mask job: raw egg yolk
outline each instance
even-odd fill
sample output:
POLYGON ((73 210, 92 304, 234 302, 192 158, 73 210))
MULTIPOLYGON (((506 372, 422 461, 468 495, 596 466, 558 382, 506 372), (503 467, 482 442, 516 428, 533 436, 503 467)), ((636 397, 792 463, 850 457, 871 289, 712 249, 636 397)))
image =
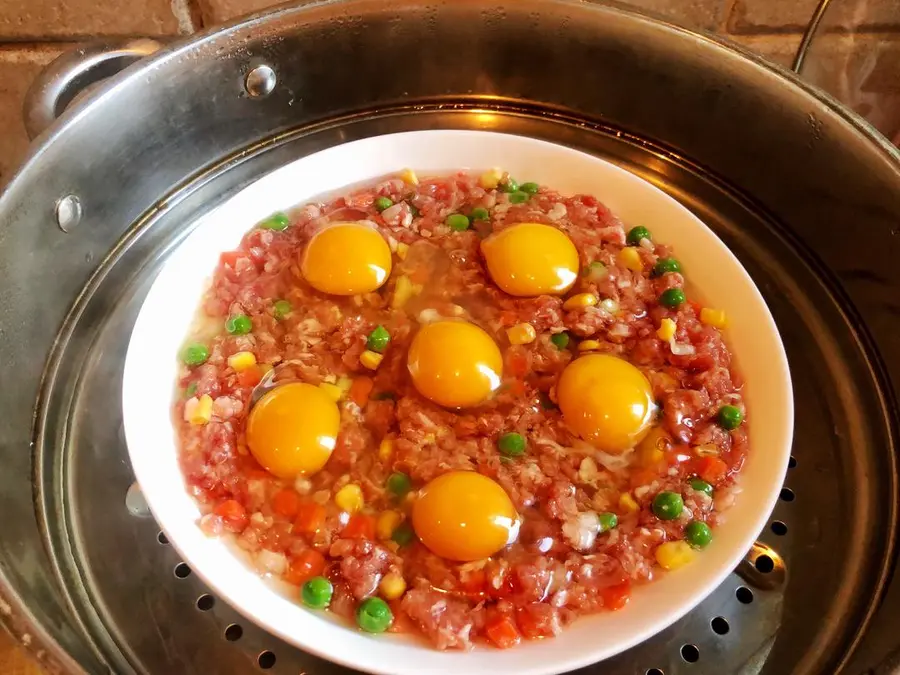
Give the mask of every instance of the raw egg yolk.
POLYGON ((303 253, 301 261, 301 272, 306 281, 317 290, 331 295, 354 295, 375 291, 389 278, 392 264, 390 248, 384 238, 374 228, 358 223, 336 223, 323 228, 310 239, 303 253))
POLYGON ((640 370, 620 358, 603 354, 591 354, 576 359, 565 368, 557 385, 557 397, 565 422, 575 433, 605 452, 620 453, 632 447, 642 439, 649 429, 655 413, 655 406, 650 383, 640 370))
POLYGON ((579 268, 579 258, 576 248, 567 235, 555 227, 534 223, 519 223, 488 237, 482 242, 481 247, 491 279, 505 292, 514 296, 527 297, 545 294, 563 294, 572 287, 576 280, 579 268))
POLYGON ((479 327, 467 322, 447 320, 435 322, 422 327, 413 340, 408 353, 408 369, 417 390, 425 397, 441 405, 453 408, 473 406, 484 402, 499 385, 502 371, 502 357, 499 349, 491 337, 479 327))
POLYGON ((304 383, 290 383, 275 387, 261 398, 250 412, 246 429, 247 444, 254 458, 268 471, 279 478, 288 479, 317 472, 324 466, 334 449, 339 428, 340 414, 336 403, 320 388, 304 383))
POLYGON ((415 532, 424 545, 437 555, 453 561, 469 562, 489 557, 514 541, 518 533, 519 521, 514 505, 502 487, 490 478, 473 471, 454 471, 435 478, 422 489, 413 505, 412 520, 415 532))

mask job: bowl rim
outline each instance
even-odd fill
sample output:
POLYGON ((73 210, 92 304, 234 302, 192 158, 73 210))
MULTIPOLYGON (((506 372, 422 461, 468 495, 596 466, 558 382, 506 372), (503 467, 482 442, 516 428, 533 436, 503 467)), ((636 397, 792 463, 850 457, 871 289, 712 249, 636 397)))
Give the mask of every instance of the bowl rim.
MULTIPOLYGON (((525 675, 573 670, 610 657, 651 637, 684 616, 724 581, 748 550, 774 508, 787 469, 793 432, 793 402, 788 361, 773 318, 752 278, 724 243, 684 206, 646 180, 602 158, 547 141, 491 131, 436 129, 375 136, 334 146, 293 161, 263 176, 193 222, 189 233, 165 262, 138 312, 126 354, 122 387, 123 425, 131 463, 147 503, 172 545, 213 591, 251 621, 297 647, 340 664, 377 674, 457 673, 461 667, 483 673, 506 669, 525 675), (159 314, 175 298, 179 279, 191 277, 195 292, 181 293, 177 312, 184 329, 174 339, 180 346, 191 322, 184 323, 185 307, 193 311, 201 302, 197 277, 209 278, 220 252, 236 247, 242 234, 268 214, 367 179, 372 180, 407 166, 433 176, 466 167, 479 171, 497 164, 568 194, 576 191, 594 195, 627 224, 640 219, 657 229, 661 213, 668 219, 664 230, 675 232, 662 238, 685 260, 677 235, 688 238, 713 257, 708 265, 691 266, 692 277, 709 277, 711 268, 718 268, 748 306, 736 312, 735 320, 754 334, 754 346, 739 348, 728 338, 729 348, 741 363, 750 349, 761 348, 769 360, 765 369, 746 373, 752 446, 743 473, 755 466, 765 484, 737 501, 728 513, 742 505, 740 532, 728 530, 727 545, 717 541, 702 555, 715 563, 711 571, 696 564, 641 587, 627 608, 615 613, 606 612, 580 619, 553 640, 530 641, 512 650, 475 649, 462 665, 459 652, 441 652, 410 639, 367 636, 308 611, 262 580, 223 540, 206 538, 195 522, 200 513, 184 488, 171 421, 176 366, 172 335, 163 336, 162 343, 153 335, 159 314), (766 463, 760 462, 756 438, 759 426, 766 432, 766 463), (595 632, 583 628, 588 622, 607 629, 599 642, 595 632), (173 464, 184 489, 173 492, 173 464), (167 432, 172 456, 159 453, 167 432), (211 254, 203 245, 210 239, 218 242, 211 254), (747 513, 749 496, 755 497, 755 512, 747 513), (757 420, 757 409, 776 413, 757 420), (488 149, 495 162, 485 164, 488 149), (335 181, 349 172, 354 179, 335 181), (560 183, 589 189, 566 189, 560 183), (166 395, 159 396, 167 377, 166 395), (566 176, 554 183, 552 175, 566 176)), ((691 285, 707 290, 714 286, 708 281, 691 285)))

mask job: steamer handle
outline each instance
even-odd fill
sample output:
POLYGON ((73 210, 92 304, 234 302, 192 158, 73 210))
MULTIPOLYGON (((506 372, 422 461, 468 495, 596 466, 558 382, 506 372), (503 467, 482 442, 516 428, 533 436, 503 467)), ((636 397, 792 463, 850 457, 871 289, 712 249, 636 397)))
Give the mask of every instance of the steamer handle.
POLYGON ((47 66, 34 80, 26 93, 23 109, 24 124, 29 138, 34 139, 52 125, 80 93, 84 92, 88 87, 114 75, 130 65, 157 52, 163 45, 155 40, 142 38, 92 43, 61 55, 47 66))

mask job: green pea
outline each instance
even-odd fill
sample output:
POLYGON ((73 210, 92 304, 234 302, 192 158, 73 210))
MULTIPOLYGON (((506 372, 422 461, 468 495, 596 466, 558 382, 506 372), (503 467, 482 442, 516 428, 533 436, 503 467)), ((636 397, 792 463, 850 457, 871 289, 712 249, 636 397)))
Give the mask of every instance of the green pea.
POLYGON ((209 349, 203 344, 196 343, 188 346, 184 349, 182 357, 183 362, 189 366, 198 366, 204 364, 209 357, 209 349))
POLYGON ((690 522, 686 527, 684 534, 687 541, 692 547, 700 549, 704 548, 712 541, 712 533, 710 527, 704 522, 695 520, 690 522))
POLYGON ((551 335, 550 340, 560 351, 566 349, 569 344, 570 340, 570 335, 566 332, 562 332, 551 335))
POLYGON ((498 440, 498 449, 504 455, 508 457, 517 457, 525 454, 526 443, 525 438, 521 435, 511 431, 500 436, 498 440))
POLYGON ((500 184, 499 186, 501 190, 507 193, 513 193, 519 191, 519 185, 517 181, 511 177, 508 177, 506 181, 500 184))
POLYGON ((470 226, 469 218, 462 214, 452 214, 448 216, 445 222, 447 226, 451 228, 454 231, 466 231, 470 226))
POLYGON ((197 382, 191 382, 185 389, 184 394, 184 398, 189 398, 193 397, 196 393, 198 387, 197 382))
POLYGON ((684 291, 679 288, 670 288, 663 292, 659 297, 659 302, 664 306, 674 309, 686 302, 686 297, 684 291))
POLYGON ((640 226, 636 226, 628 232, 626 241, 629 245, 638 246, 643 239, 651 240, 652 238, 650 231, 646 227, 640 226))
POLYGON ((368 336, 366 345, 368 349, 380 353, 386 349, 390 341, 390 334, 384 326, 378 325, 368 336))
POLYGON ((258 227, 262 229, 267 229, 277 231, 283 231, 289 226, 290 222, 288 216, 284 213, 279 212, 270 216, 266 219, 259 223, 258 227))
POLYGON ((370 633, 381 633, 387 630, 393 624, 393 615, 391 609, 384 600, 376 597, 370 597, 362 602, 357 610, 356 616, 358 626, 363 630, 370 633))
POLYGON ((695 491, 704 493, 712 497, 713 491, 713 486, 709 483, 699 478, 692 478, 689 482, 690 487, 695 491))
POLYGON ((279 300, 274 303, 273 307, 274 317, 280 321, 290 314, 293 308, 290 302, 286 300, 279 300))
POLYGON ((412 486, 410 477, 406 474, 401 472, 393 472, 388 478, 386 482, 386 489, 396 496, 402 498, 410 491, 412 486))
POLYGON ((230 318, 226 321, 226 329, 229 334, 236 335, 243 335, 251 332, 253 326, 250 318, 245 315, 237 315, 230 318))
POLYGON ((301 598, 303 603, 308 607, 315 609, 323 609, 328 607, 331 601, 333 593, 333 585, 328 579, 318 576, 307 581, 303 586, 301 590, 301 598))
POLYGON ((509 194, 509 202, 513 204, 520 204, 528 201, 530 196, 526 193, 522 191, 517 191, 509 194))
POLYGON ((377 210, 381 212, 392 206, 393 206, 394 202, 390 198, 386 197, 379 197, 375 200, 374 204, 377 210))
POLYGON ((396 528, 392 534, 391 539, 401 547, 404 547, 412 543, 416 537, 413 527, 407 522, 403 522, 396 528))
POLYGON ((606 532, 616 527, 618 523, 618 520, 616 514, 609 512, 599 514, 600 532, 606 532))
POLYGON ((739 427, 743 420, 743 414, 738 407, 731 405, 725 405, 720 408, 716 420, 719 426, 727 430, 733 430, 739 427))
POLYGON ((486 208, 480 207, 475 207, 471 212, 470 217, 472 221, 485 221, 489 220, 490 216, 489 212, 486 208))
POLYGON ((652 503, 652 512, 661 520, 672 520, 678 517, 682 512, 684 504, 681 495, 677 493, 668 491, 663 491, 656 495, 652 503))
POLYGON ((526 193, 530 195, 536 194, 539 190, 539 185, 534 182, 527 182, 519 185, 519 190, 526 193))
POLYGON ((678 260, 674 258, 661 258, 655 264, 652 272, 653 276, 662 276, 667 273, 680 273, 682 268, 678 260))

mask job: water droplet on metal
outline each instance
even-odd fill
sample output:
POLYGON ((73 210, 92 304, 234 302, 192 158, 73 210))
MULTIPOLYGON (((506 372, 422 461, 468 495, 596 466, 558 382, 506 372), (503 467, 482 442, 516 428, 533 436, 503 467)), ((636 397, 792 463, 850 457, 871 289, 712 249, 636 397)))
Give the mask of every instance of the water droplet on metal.
POLYGON ((56 204, 55 212, 57 223, 62 231, 68 233, 72 231, 79 223, 83 214, 83 211, 81 203, 77 196, 69 194, 59 199, 56 204))
POLYGON ((150 515, 150 509, 138 484, 135 482, 129 488, 126 494, 125 503, 126 507, 131 515, 139 517, 145 517, 150 515))
POLYGON ((267 96, 273 91, 277 81, 277 77, 274 70, 269 65, 261 65, 252 69, 247 75, 245 79, 245 88, 250 97, 257 98, 261 98, 267 96))

